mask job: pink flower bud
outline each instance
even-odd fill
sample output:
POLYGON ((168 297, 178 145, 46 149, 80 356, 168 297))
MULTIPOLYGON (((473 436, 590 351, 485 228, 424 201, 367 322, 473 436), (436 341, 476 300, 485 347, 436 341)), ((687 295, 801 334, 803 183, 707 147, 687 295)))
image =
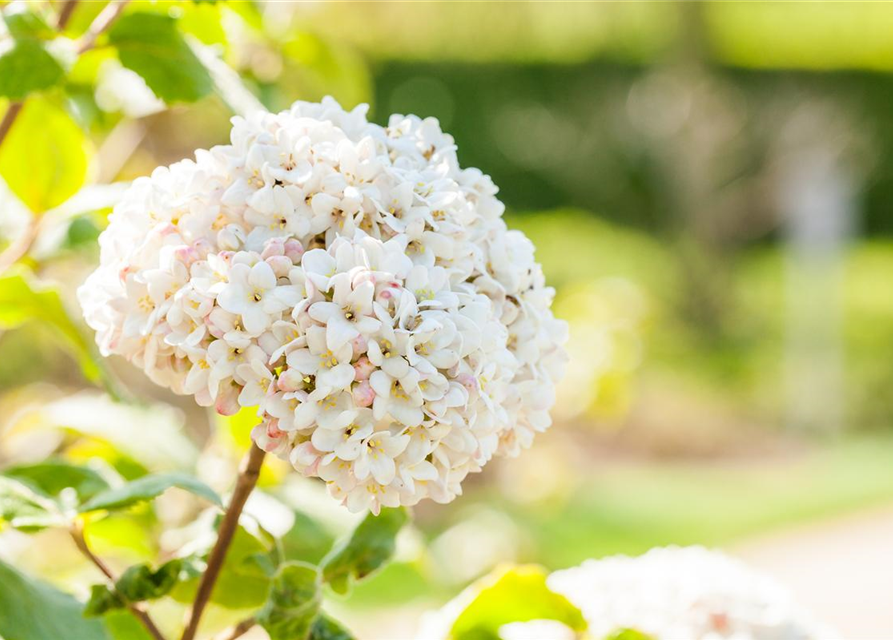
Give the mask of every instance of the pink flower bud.
POLYGON ((225 416, 235 415, 240 409, 238 402, 238 397, 242 387, 233 383, 222 388, 219 392, 216 401, 215 407, 218 413, 225 416))
POLYGON ((285 241, 281 238, 273 238, 267 241, 261 254, 262 259, 266 260, 273 256, 283 256, 285 252, 285 246, 284 248, 285 241))
POLYGON ((264 260, 269 264, 277 278, 287 277, 289 272, 293 266, 291 260, 287 257, 283 255, 272 255, 264 260))
POLYGON ((304 252, 304 248, 299 241, 293 238, 290 238, 284 242, 284 255, 288 257, 295 264, 299 263, 304 252))
POLYGON ((359 335, 351 341, 353 352, 353 357, 363 356, 362 354, 366 353, 368 345, 366 338, 361 335, 359 335))
POLYGON ((352 392, 353 398, 356 404, 361 407, 368 407, 372 405, 376 395, 369 382, 365 380, 355 386, 352 392))
POLYGON ((376 371, 376 366, 364 355, 359 358, 354 364, 355 376, 355 380, 360 381, 364 381, 368 380, 372 372, 376 371))
POLYGON ((295 369, 287 369, 280 374, 277 382, 277 386, 280 391, 287 392, 292 392, 301 389, 303 384, 303 375, 295 369))

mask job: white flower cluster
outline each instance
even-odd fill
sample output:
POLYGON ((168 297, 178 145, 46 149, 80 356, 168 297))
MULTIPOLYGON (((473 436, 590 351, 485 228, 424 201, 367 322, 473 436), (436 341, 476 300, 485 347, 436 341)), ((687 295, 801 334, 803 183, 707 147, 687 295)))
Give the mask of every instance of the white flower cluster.
POLYGON ((549 311, 554 291, 546 286, 531 243, 521 232, 507 230, 494 183, 477 169, 460 169, 452 137, 441 132, 437 120, 394 115, 386 128, 367 122, 365 104, 347 113, 331 98, 319 104, 297 103, 288 111, 235 119, 230 142, 138 179, 115 209, 101 238, 101 264, 79 291, 80 304, 104 354, 121 354, 143 368, 153 381, 228 415, 255 405, 262 421, 252 435, 259 446, 288 460, 304 474, 321 478, 352 511, 415 503, 426 497, 445 503, 460 493, 462 480, 497 454, 514 455, 550 424, 555 382, 563 369, 566 326, 549 311))
POLYGON ((584 562, 581 566, 553 573, 548 579, 550 589, 565 596, 582 611, 592 637, 602 638, 623 629, 633 629, 657 640, 684 638, 695 640, 812 640, 832 636, 794 604, 788 592, 773 580, 752 570, 740 561, 724 554, 700 547, 670 548, 654 548, 638 558, 618 556, 584 562))

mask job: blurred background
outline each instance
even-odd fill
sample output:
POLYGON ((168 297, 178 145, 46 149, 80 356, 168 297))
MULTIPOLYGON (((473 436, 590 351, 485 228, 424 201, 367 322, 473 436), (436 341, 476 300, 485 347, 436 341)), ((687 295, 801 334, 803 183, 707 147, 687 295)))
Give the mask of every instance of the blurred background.
MULTIPOLYGON (((886 594, 893 582, 893 239, 893 4, 852 2, 752 3, 420 3, 230 2, 173 7, 203 43, 218 49, 270 110, 332 94, 346 107, 368 101, 373 121, 384 123, 392 112, 436 116, 457 141, 460 162, 491 174, 508 209, 509 224, 529 234, 556 294, 555 312, 571 324, 569 371, 561 386, 554 427, 517 461, 496 461, 466 483, 467 494, 447 507, 426 504, 416 508, 416 527, 401 540, 400 561, 354 591, 339 613, 364 638, 410 638, 420 612, 444 601, 499 562, 520 561, 561 568, 611 553, 639 553, 654 545, 699 543, 729 549, 789 584, 801 600, 852 637, 889 637, 893 630, 886 594)), ((0 335, 0 461, 31 460, 56 452, 138 466, 196 464, 205 478, 223 485, 248 440, 246 419, 216 420, 184 399, 170 396, 118 358, 110 364, 130 394, 152 405, 123 409, 102 399, 44 326, 30 323, 0 335)), ((167 110, 135 74, 99 58, 70 78, 73 111, 89 128, 96 153, 91 171, 97 183, 120 183, 227 139, 231 111, 216 97, 167 110)), ((75 317, 74 289, 98 260, 96 240, 109 208, 93 204, 48 216, 30 259, 42 276, 59 281, 75 317)), ((261 484, 287 483, 285 529, 306 513, 326 525, 292 538, 310 554, 321 552, 350 519, 313 485, 273 463, 261 484)), ((157 522, 177 519, 177 495, 153 512, 110 517, 91 542, 124 562, 151 556, 157 522)), ((75 581, 75 562, 6 531, 2 554, 19 556, 33 569, 75 581)), ((0 235, 9 243, 25 225, 10 201, 0 214, 0 235)))

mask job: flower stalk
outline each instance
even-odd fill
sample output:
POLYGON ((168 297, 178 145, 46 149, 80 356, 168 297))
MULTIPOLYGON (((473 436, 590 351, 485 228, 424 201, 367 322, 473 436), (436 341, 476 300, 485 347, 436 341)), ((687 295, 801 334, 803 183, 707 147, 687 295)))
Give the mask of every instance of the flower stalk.
POLYGON ((246 502, 257 481, 266 452, 253 444, 241 464, 237 481, 228 507, 219 527, 217 540, 209 556, 207 568, 201 578, 189 618, 180 640, 194 640, 202 614, 211 596, 246 502))

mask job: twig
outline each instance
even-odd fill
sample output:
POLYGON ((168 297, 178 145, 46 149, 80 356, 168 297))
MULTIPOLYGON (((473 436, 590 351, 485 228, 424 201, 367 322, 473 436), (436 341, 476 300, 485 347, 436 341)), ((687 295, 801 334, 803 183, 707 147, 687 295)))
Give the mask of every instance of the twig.
POLYGON ((255 626, 256 622, 255 618, 251 617, 241 621, 236 625, 225 630, 215 636, 213 640, 235 640, 242 636, 255 626))
MULTIPOLYGON (((71 527, 70 532, 71 536, 77 547, 106 577, 113 589, 116 581, 116 577, 112 571, 104 561, 93 553, 89 547, 84 536, 82 526, 76 524, 71 527)), ((133 603, 127 603, 128 608, 149 633, 156 640, 165 640, 163 635, 154 623, 148 613, 138 605, 133 603)))
POLYGON ((66 27, 79 0, 66 0, 61 9, 58 15, 56 25, 58 31, 63 31, 66 27))
POLYGON ((30 216, 27 226, 23 233, 7 246, 0 254, 0 274, 27 254, 37 237, 39 228, 39 218, 35 216, 30 216))
POLYGON ((77 49, 79 55, 95 47, 98 37, 109 28, 122 12, 129 0, 111 0, 96 17, 78 43, 77 49))
POLYGON ((229 505, 218 530, 218 538, 209 556, 207 568, 201 578, 188 622, 180 640, 194 640, 202 614, 209 600, 233 537, 237 528, 240 516, 249 495, 256 484, 265 455, 263 450, 253 444, 241 463, 239 475, 229 505))

